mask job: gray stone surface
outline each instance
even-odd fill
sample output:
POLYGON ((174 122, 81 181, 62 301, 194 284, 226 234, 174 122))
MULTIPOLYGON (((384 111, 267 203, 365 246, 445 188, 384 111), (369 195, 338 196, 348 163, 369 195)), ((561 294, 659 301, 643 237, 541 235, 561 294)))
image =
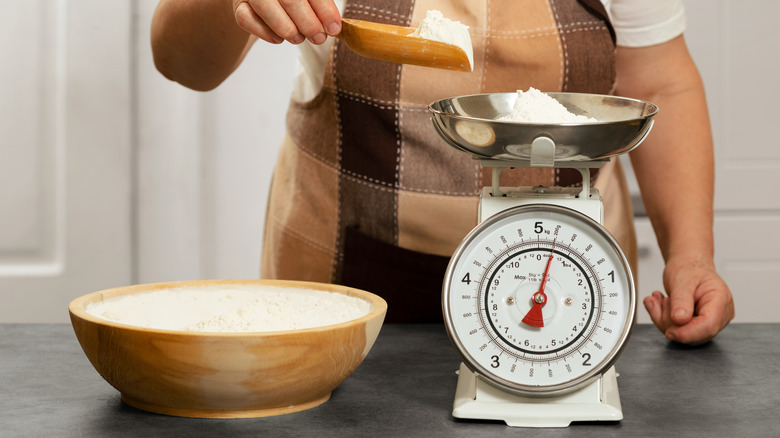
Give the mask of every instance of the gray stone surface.
POLYGON ((69 325, 0 324, 0 437, 128 437, 185 436, 348 437, 352 436, 393 437, 523 436, 590 437, 780 437, 780 325, 731 325, 714 342, 694 348, 668 342, 653 326, 637 325, 617 368, 624 418, 621 422, 575 424, 565 429, 514 429, 497 422, 456 420, 450 415, 456 380, 455 372, 460 361, 442 325, 386 325, 366 360, 334 393, 327 403, 306 411, 274 417, 226 420, 181 418, 148 413, 123 404, 118 393, 100 377, 85 357, 69 325))

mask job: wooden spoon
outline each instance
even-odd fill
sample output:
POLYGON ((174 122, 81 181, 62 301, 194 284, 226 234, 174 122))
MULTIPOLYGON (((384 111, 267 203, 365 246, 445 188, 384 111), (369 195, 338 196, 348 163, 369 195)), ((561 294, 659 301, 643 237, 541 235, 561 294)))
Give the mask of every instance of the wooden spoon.
POLYGON ((472 69, 466 52, 458 46, 422 38, 408 36, 415 28, 376 23, 359 20, 342 18, 342 31, 337 37, 349 47, 352 51, 361 56, 384 61, 459 71, 470 72, 472 69))

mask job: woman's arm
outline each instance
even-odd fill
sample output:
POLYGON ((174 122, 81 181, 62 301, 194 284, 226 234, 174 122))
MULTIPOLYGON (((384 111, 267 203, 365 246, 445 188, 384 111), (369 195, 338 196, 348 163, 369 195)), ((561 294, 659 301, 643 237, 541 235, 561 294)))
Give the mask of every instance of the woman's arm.
POLYGON ((278 45, 285 40, 297 45, 307 38, 314 44, 321 44, 327 39, 326 34, 337 35, 341 29, 339 12, 332 0, 161 0, 154 14, 152 23, 151 42, 155 66, 165 77, 195 90, 206 91, 215 88, 231 74, 240 64, 256 38, 278 45))
POLYGON ((234 17, 233 0, 161 0, 154 14, 151 30, 151 43, 155 65, 165 77, 195 90, 204 91, 213 89, 228 77, 240 64, 256 38, 238 26, 234 17))
POLYGON ((713 220, 714 152, 703 84, 682 36, 665 43, 641 48, 619 47, 617 51, 617 92, 622 95, 650 101, 660 106, 653 130, 646 141, 630 154, 648 215, 653 225, 665 261, 664 284, 668 297, 657 291, 645 299, 644 303, 654 323, 668 338, 682 342, 702 342, 712 338, 734 318, 733 299, 727 286, 715 271, 713 258, 714 250, 712 228, 713 220))

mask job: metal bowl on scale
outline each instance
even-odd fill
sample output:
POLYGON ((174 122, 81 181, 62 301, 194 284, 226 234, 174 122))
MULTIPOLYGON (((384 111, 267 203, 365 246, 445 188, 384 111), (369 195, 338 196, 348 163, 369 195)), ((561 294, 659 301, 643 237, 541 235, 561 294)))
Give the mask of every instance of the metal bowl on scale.
POLYGON ((438 100, 429 106, 436 131, 450 146, 481 158, 512 160, 530 160, 533 142, 541 138, 550 140, 555 145, 554 160, 568 162, 599 160, 626 153, 638 146, 650 130, 658 107, 651 103, 635 99, 605 95, 574 93, 545 93, 559 102, 573 114, 594 118, 598 122, 565 123, 561 124, 525 123, 497 120, 511 113, 518 93, 492 93, 461 96, 438 100))

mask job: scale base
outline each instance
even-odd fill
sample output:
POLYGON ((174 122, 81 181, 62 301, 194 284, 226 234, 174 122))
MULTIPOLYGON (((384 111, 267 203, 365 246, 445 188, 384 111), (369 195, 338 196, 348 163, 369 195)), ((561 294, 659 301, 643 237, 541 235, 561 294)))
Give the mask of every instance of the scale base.
POLYGON ((572 422, 581 421, 618 421, 623 418, 614 365, 598 379, 587 386, 571 393, 555 397, 525 397, 503 391, 489 384, 461 363, 453 408, 453 417, 464 419, 499 420, 512 427, 526 427, 543 428, 566 427, 572 422))

